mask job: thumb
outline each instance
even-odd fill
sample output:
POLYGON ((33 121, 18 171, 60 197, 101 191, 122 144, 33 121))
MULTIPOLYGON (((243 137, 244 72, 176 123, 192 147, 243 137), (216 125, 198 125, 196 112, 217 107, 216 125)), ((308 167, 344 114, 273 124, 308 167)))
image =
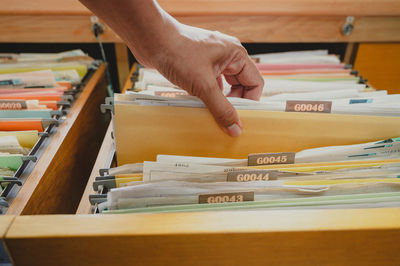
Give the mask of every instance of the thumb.
POLYGON ((225 132, 226 133, 233 137, 237 137, 241 135, 242 128, 242 124, 236 110, 223 94, 219 87, 216 78, 214 81, 210 82, 211 86, 201 92, 198 96, 202 100, 209 110, 213 116, 216 121, 225 132))

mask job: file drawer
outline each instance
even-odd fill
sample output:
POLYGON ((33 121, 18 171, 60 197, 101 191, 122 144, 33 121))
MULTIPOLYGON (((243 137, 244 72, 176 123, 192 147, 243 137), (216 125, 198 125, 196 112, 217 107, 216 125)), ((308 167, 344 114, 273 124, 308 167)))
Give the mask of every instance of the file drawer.
POLYGON ((17 191, 11 191, 6 199, 11 203, 6 214, 11 215, 71 213, 75 212, 100 146, 106 129, 107 118, 100 111, 99 106, 104 100, 107 85, 105 77, 105 66, 101 65, 86 81, 80 95, 69 110, 65 119, 58 127, 54 128, 48 138, 45 138, 38 151, 39 155, 37 163, 30 163, 22 174, 21 179, 25 180, 23 185, 20 189, 16 186, 12 187, 17 191))
POLYGON ((33 259, 42 265, 52 265, 56 260, 59 265, 108 265, 117 262, 123 264, 161 264, 168 265, 183 264, 198 265, 211 262, 220 265, 257 265, 262 264, 283 265, 291 263, 298 265, 309 265, 310 263, 352 265, 378 264, 385 265, 397 265, 400 261, 398 240, 400 236, 400 208, 314 210, 273 210, 222 212, 206 212, 151 214, 120 214, 98 215, 94 214, 87 196, 94 193, 92 183, 101 168, 108 167, 114 152, 112 135, 109 127, 76 215, 58 215, 22 216, 16 217, 5 237, 5 242, 10 253, 17 265, 26 265, 33 259))

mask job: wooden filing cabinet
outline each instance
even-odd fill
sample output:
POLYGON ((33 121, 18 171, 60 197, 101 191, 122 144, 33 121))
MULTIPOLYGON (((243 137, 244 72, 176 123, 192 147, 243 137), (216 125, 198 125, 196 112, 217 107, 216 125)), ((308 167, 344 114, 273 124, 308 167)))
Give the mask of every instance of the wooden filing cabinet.
POLYGON ((88 79, 77 99, 69 110, 65 120, 57 127, 52 129, 53 131, 43 144, 43 151, 34 166, 32 171, 28 172, 25 183, 17 194, 9 198, 10 204, 6 214, 11 215, 54 214, 58 213, 71 214, 75 212, 79 202, 105 133, 108 121, 106 116, 101 114, 99 106, 107 95, 107 83, 105 77, 105 66, 101 65, 88 79))
MULTIPOLYGON (((148 264, 178 264, 257 265, 264 264, 279 265, 294 264, 298 265, 323 264, 356 265, 400 265, 400 208, 317 210, 269 210, 255 211, 101 215, 92 214, 88 195, 93 193, 92 183, 99 170, 109 164, 113 151, 112 126, 107 131, 85 189, 80 169, 87 158, 83 156, 77 158, 77 168, 63 174, 56 172, 63 159, 46 162, 42 171, 49 174, 47 179, 37 170, 37 177, 26 183, 19 194, 23 195, 10 209, 7 216, 0 217, 0 231, 2 239, 16 265, 73 265, 148 264), (63 205, 69 197, 73 198, 71 204, 63 205)), ((398 1, 321 1, 295 0, 279 1, 174 1, 166 0, 159 3, 183 23, 220 31, 237 36, 242 42, 340 42, 347 43, 345 58, 346 63, 353 63, 368 79, 367 65, 369 52, 365 52, 363 45, 371 42, 374 47, 378 43, 391 43, 398 47, 400 39, 400 11, 398 1), (354 16, 354 31, 349 35, 343 35, 341 29, 348 16, 354 16)), ((0 25, 16 21, 12 35, 0 29, 0 41, 25 42, 79 40, 91 43, 89 17, 92 13, 73 3, 67 11, 52 1, 42 0, 40 5, 30 5, 22 9, 17 0, 1 12, 0 25), (61 25, 63 30, 42 27, 39 35, 25 34, 30 27, 39 28, 38 22, 51 21, 51 25, 61 25), (13 5, 20 7, 13 11, 13 5), (49 8, 41 10, 41 5, 49 8)), ((81 105, 82 111, 70 115, 81 122, 65 125, 72 134, 59 134, 59 144, 66 148, 69 154, 75 154, 93 141, 99 145, 101 137, 86 135, 85 139, 77 139, 83 126, 103 126, 101 131, 103 135, 106 127, 99 113, 92 113, 104 100, 104 96, 89 97, 95 90, 92 86, 81 105)), ((103 38, 106 42, 121 42, 108 28, 103 38)), ((64 158, 62 149, 51 149, 51 154, 64 158)), ((379 89, 390 89, 385 87, 372 83, 379 89)), ((394 69, 398 69, 399 64, 394 64, 394 69)), ((91 158, 95 157, 94 152, 90 153, 91 158)), ((127 83, 125 89, 132 85, 127 83)))
POLYGON ((16 265, 27 265, 33 260, 40 265, 52 265, 56 260, 58 265, 109 265, 117 262, 122 265, 139 264, 153 264, 174 265, 179 264, 202 265, 212 262, 219 265, 255 265, 266 264, 279 265, 294 264, 298 265, 321 264, 362 265, 370 264, 379 265, 398 265, 400 261, 398 238, 400 238, 400 208, 313 210, 267 210, 249 211, 142 214, 113 214, 107 215, 93 214, 88 195, 94 193, 92 183, 99 170, 110 164, 110 157, 113 153, 113 138, 109 127, 76 215, 62 215, 16 216, 3 239, 16 265))

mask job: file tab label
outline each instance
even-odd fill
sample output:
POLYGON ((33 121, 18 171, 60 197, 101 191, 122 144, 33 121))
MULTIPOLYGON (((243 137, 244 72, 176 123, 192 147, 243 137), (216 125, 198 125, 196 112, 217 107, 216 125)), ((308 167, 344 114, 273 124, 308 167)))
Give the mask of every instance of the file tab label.
POLYGON ((246 170, 242 171, 237 171, 229 172, 227 175, 227 182, 240 182, 259 181, 265 181, 272 180, 277 178, 277 171, 271 170, 246 170))
POLYGON ((27 105, 25 101, 23 100, 0 100, 0 110, 20 110, 27 109, 27 105))
POLYGON ((286 107, 285 111, 288 112, 306 112, 325 113, 331 113, 332 102, 330 101, 293 101, 289 100, 287 101, 286 102, 286 107))
POLYGON ((176 91, 156 91, 155 94, 156 96, 160 96, 165 97, 174 98, 178 96, 184 96, 188 94, 184 91, 180 92, 176 91))
POLYGON ((199 195, 199 203, 202 204, 220 203, 235 202, 254 201, 254 192, 252 191, 250 192, 233 192, 223 193, 209 194, 205 194, 199 195))
POLYGON ((251 57, 251 59, 254 63, 258 64, 256 63, 260 63, 260 58, 258 57, 251 57))
POLYGON ((293 152, 283 152, 281 153, 270 153, 250 154, 248 157, 248 166, 268 165, 277 164, 294 164, 295 158, 295 153, 293 152))

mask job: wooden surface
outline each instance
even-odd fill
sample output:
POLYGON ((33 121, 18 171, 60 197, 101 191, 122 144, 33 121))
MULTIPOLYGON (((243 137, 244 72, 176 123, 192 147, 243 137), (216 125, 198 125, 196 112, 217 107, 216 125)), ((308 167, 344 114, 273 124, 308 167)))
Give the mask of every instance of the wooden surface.
POLYGON ((131 68, 129 72, 128 77, 125 82, 124 86, 122 88, 121 93, 125 93, 127 90, 131 89, 134 84, 133 83, 131 79, 132 76, 135 71, 136 71, 137 63, 134 63, 131 68))
POLYGON ((0 237, 3 241, 3 239, 11 224, 15 217, 16 216, 10 215, 1 215, 0 218, 0 237))
POLYGON ((120 89, 122 89, 128 77, 130 69, 129 68, 129 61, 128 50, 127 46, 123 43, 115 43, 115 50, 116 58, 118 73, 119 85, 120 89))
MULTIPOLYGON (((190 25, 223 32, 237 37, 243 42, 366 42, 370 41, 377 42, 400 41, 400 17, 355 17, 354 30, 349 36, 345 36, 341 33, 341 29, 346 20, 346 16, 237 16, 192 16, 178 17, 179 21, 190 25)), ((67 42, 97 42, 91 31, 91 24, 89 16, 35 16, 5 15, 0 17, 0 42, 67 42)), ((121 39, 105 25, 105 30, 101 37, 102 41, 121 43, 121 39)))
POLYGON ((346 16, 256 16, 215 16, 211 17, 193 16, 178 18, 178 20, 186 24, 212 30, 217 30, 230 35, 236 36, 243 42, 362 42, 371 41, 375 42, 394 41, 400 41, 400 17, 355 17, 354 28, 353 32, 348 36, 342 34, 341 29, 346 20, 346 16))
POLYGON ((363 265, 400 265, 400 241, 400 208, 388 208, 388 209, 328 210, 253 211, 164 214, 89 215, 22 216, 16 217, 6 236, 6 243, 17 265, 29 265, 34 261, 39 265, 81 265, 112 265, 118 261, 118 265, 131 265, 133 261, 138 265, 206 265, 211 263, 215 265, 363 265))
POLYGON ((113 128, 112 123, 109 125, 99 152, 88 181, 76 213, 79 214, 89 214, 91 209, 91 205, 89 201, 89 195, 96 193, 93 188, 93 183, 98 175, 99 177, 99 169, 105 168, 109 158, 114 146, 114 142, 111 135, 113 128))
MULTIPOLYGON (((11 43, 16 42, 40 43, 47 42, 73 43, 82 42, 97 42, 92 31, 92 24, 89 16, 70 16, 66 15, 54 16, 35 16, 5 15, 0 15, 0 42, 7 42, 11 43)), ((106 42, 122 42, 116 34, 110 30, 105 24, 104 34, 101 35, 101 39, 106 42)))
POLYGON ((349 42, 351 43, 347 43, 345 52, 344 56, 343 63, 348 64, 354 65, 355 58, 357 53, 358 45, 357 43, 349 42))
POLYGON ((98 153, 106 128, 106 120, 105 115, 101 114, 99 106, 103 103, 106 95, 106 82, 105 78, 104 65, 102 65, 94 74, 85 87, 83 91, 70 110, 66 119, 52 135, 48 146, 36 164, 32 172, 12 203, 6 214, 18 215, 29 214, 75 213, 88 179, 89 175, 98 153))
MULTIPOLYGON (((256 0, 158 0, 159 4, 168 12, 175 16, 189 16, 194 15, 199 16, 228 14, 233 15, 324 15, 346 16, 349 15, 377 16, 400 15, 400 2, 395 0, 383 0, 379 1, 367 0, 352 0, 354 1, 341 0, 256 0)), ((20 0, 2 0, 1 3, 0 15, 6 14, 23 15, 91 15, 91 12, 76 0, 38 0, 34 1, 20 0)))
MULTIPOLYGON (((5 239, 4 241, 5 236, 13 221, 15 217, 16 216, 8 215, 1 215, 0 218, 0 239, 2 247, 0 247, 1 250, 5 249, 4 250, 3 252, 7 253, 5 239)), ((5 260, 7 256, 1 252, 0 255, 0 260, 1 262, 5 262, 9 260, 5 260)), ((1 265, 5 265, 6 264, 0 263, 1 265)))
POLYGON ((355 67, 363 77, 367 78, 370 84, 377 89, 384 90, 388 90, 389 93, 400 93, 400 43, 376 44, 378 43, 367 43, 359 45, 354 68, 355 67))
MULTIPOLYGON (((341 0, 326 0, 322 1, 310 0, 252 0, 248 1, 238 0, 164 0, 159 3, 168 12, 180 21, 190 25, 219 31, 236 36, 243 42, 359 42, 372 41, 376 42, 391 41, 400 41, 400 2, 396 0, 386 0, 382 1, 362 0, 349 1, 341 0), (354 27, 354 32, 348 36, 342 35, 341 30, 347 16, 355 16, 354 27)), ((76 0, 55 1, 47 0, 30 1, 24 0, 2 0, 2 7, 0 11, 0 42, 92 42, 96 41, 91 31, 90 12, 76 0)), ((121 43, 120 38, 107 27, 101 37, 103 41, 121 43)))

